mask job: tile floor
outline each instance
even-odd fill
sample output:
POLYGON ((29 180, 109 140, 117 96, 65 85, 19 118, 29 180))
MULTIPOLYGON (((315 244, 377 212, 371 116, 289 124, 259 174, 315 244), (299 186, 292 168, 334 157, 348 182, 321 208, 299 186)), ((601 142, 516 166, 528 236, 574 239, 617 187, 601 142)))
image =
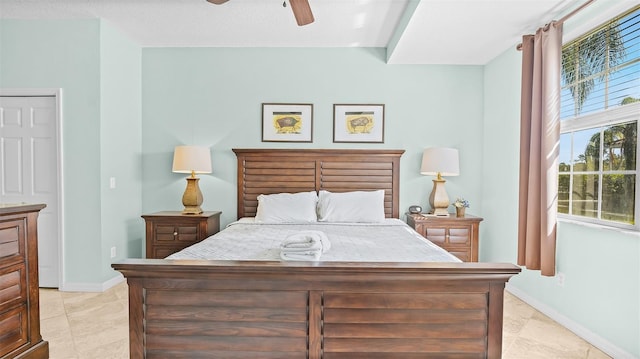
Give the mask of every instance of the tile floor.
MULTIPOLYGON (((50 359, 128 359, 128 313, 127 286, 124 282, 102 293, 60 292, 54 289, 40 289, 41 309, 41 331, 43 338, 50 343, 50 359)), ((503 346, 503 359, 561 359, 568 358, 591 359, 609 358, 610 357, 509 293, 505 291, 503 346)))

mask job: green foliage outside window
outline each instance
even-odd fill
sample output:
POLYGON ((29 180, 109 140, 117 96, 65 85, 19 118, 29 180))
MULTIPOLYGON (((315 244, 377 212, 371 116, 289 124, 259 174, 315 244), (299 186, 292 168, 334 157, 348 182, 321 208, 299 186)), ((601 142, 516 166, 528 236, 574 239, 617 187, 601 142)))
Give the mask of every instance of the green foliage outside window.
POLYGON ((579 131, 565 135, 561 142, 561 146, 570 146, 573 141, 573 158, 572 163, 561 162, 559 166, 559 189, 558 212, 562 213, 630 224, 634 224, 635 212, 636 171, 637 127, 637 121, 627 123, 579 131), (579 138, 591 134, 590 138, 586 141, 580 141, 579 138))
POLYGON ((629 225, 636 228, 636 207, 638 128, 640 116, 640 5, 563 47, 560 156, 558 184, 558 213, 586 219, 629 225))

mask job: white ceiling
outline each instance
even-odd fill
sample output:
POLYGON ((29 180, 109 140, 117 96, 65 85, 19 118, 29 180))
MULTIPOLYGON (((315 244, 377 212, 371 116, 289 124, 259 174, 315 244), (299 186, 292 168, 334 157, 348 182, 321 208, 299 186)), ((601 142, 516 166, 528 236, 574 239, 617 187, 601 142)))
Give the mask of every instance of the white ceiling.
MULTIPOLYGON (((585 0, 309 0, 315 19, 314 24, 298 27, 290 7, 283 7, 283 0, 231 0, 222 5, 214 5, 202 0, 0 0, 0 18, 33 19, 102 18, 126 34, 143 47, 388 47, 388 64, 484 64, 511 46, 517 44, 524 33, 530 33, 547 22, 577 7, 585 0)), ((600 0, 602 1, 637 2, 637 0, 600 0)))

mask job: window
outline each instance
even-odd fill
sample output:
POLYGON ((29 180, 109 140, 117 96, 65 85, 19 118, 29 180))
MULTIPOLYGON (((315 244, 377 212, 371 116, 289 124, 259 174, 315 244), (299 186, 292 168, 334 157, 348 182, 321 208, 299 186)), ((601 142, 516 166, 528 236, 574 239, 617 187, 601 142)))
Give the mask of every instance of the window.
POLYGON ((640 6, 629 11, 573 41, 563 47, 561 110, 561 129, 559 171, 558 212, 561 216, 620 227, 638 229, 638 192, 639 181, 637 156, 638 150, 638 123, 640 119, 640 6))

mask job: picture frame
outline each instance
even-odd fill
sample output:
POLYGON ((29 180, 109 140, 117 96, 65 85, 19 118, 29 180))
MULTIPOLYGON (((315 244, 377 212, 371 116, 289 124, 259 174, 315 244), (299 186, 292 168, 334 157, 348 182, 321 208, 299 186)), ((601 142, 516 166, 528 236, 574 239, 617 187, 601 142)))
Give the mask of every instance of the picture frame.
POLYGON ((347 143, 384 143, 384 114, 385 104, 334 104, 334 121, 333 142, 336 143, 342 142, 347 143))
POLYGON ((262 142, 312 142, 313 132, 313 104, 262 103, 262 142))

